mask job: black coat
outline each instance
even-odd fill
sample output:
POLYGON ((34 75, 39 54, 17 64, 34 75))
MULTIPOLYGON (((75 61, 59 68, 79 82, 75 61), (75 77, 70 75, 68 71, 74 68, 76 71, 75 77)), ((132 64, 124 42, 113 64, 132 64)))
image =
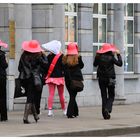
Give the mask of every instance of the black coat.
MULTIPOLYGON (((64 71, 62 61, 63 54, 59 57, 58 61, 57 61, 53 71, 50 76, 52 78, 64 77, 64 71)), ((47 56, 49 65, 48 67, 50 67, 50 63, 51 64, 53 59, 55 56, 55 54, 50 54, 47 56)))
POLYGON ((83 80, 83 76, 81 70, 84 66, 84 64, 82 60, 82 58, 80 55, 78 59, 78 64, 74 66, 69 67, 67 64, 64 65, 65 77, 66 82, 70 80, 83 80))
POLYGON ((93 64, 94 66, 98 66, 97 73, 97 77, 108 78, 114 78, 115 80, 116 76, 115 71, 114 64, 118 66, 122 66, 123 62, 122 64, 122 59, 120 54, 117 54, 117 60, 115 57, 112 52, 107 52, 109 53, 97 54, 96 56, 93 64))
POLYGON ((7 76, 6 71, 7 66, 8 68, 8 63, 6 61, 5 54, 6 53, 0 50, 0 78, 6 78, 6 74, 7 76))
POLYGON ((33 73, 35 73, 42 74, 47 73, 48 67, 48 62, 44 54, 41 55, 41 56, 34 59, 31 59, 32 56, 29 53, 25 52, 27 53, 23 53, 20 59, 18 69, 20 73, 19 76, 20 79, 27 79, 32 77, 33 73))

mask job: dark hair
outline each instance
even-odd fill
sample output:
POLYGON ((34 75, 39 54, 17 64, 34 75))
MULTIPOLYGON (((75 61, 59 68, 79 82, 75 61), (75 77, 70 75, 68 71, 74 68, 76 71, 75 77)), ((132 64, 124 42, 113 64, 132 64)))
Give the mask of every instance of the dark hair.
POLYGON ((43 54, 41 52, 33 53, 25 51, 24 51, 22 55, 23 59, 24 57, 26 61, 32 61, 37 59, 43 54))

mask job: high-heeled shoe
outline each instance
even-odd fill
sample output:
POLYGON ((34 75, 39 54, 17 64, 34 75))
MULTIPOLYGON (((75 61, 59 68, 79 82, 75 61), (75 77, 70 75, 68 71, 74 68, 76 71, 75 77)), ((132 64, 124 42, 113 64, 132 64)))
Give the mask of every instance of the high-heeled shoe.
POLYGON ((23 123, 25 124, 29 124, 31 123, 27 120, 23 120, 23 123))
POLYGON ((34 116, 34 120, 36 121, 37 124, 37 122, 40 118, 38 116, 34 116))
POLYGON ((75 118, 75 116, 67 116, 67 118, 75 118))

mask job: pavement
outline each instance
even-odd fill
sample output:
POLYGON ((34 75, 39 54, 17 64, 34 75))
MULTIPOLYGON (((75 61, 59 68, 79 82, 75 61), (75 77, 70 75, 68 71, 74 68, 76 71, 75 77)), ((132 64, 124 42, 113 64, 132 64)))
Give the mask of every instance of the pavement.
POLYGON ((69 119, 65 116, 63 114, 62 110, 56 109, 58 110, 54 110, 54 116, 52 117, 48 117, 47 114, 47 110, 43 110, 41 111, 40 120, 36 123, 34 120, 32 115, 29 116, 29 120, 32 124, 23 124, 23 111, 9 111, 8 114, 8 119, 10 119, 6 122, 0 122, 0 137, 93 137, 114 136, 135 133, 140 133, 140 104, 130 104, 126 105, 114 105, 113 107, 113 111, 111 114, 111 119, 109 120, 105 120, 102 118, 101 111, 101 106, 87 107, 79 107, 79 117, 73 119, 69 119))

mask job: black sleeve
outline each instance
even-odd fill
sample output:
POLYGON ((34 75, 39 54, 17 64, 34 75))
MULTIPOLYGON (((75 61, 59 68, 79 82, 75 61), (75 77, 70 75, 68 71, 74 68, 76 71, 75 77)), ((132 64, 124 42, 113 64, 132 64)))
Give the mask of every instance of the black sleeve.
POLYGON ((8 63, 6 61, 5 55, 3 54, 1 55, 0 56, 0 63, 2 68, 6 69, 8 67, 8 63))
POLYGON ((84 66, 84 64, 82 60, 82 56, 79 56, 78 59, 80 68, 81 70, 84 66))
POLYGON ((121 67, 123 63, 122 60, 122 58, 120 54, 117 54, 117 60, 114 56, 114 64, 116 64, 116 65, 121 67))
POLYGON ((97 67, 98 66, 98 62, 99 58, 98 60, 99 56, 97 55, 96 54, 93 64, 93 66, 97 67))

